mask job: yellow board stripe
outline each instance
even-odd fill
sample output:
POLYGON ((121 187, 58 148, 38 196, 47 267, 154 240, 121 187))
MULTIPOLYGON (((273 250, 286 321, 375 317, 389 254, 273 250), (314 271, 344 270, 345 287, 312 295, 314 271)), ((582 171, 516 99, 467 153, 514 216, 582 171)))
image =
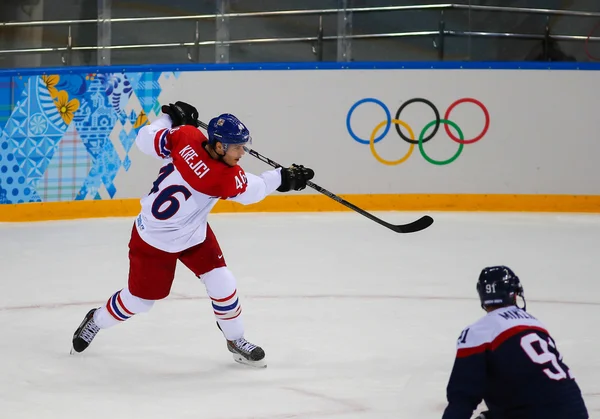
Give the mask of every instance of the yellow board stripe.
MULTIPOLYGON (((516 211, 539 212, 571 212, 600 213, 600 195, 585 196, 579 195, 532 195, 492 194, 362 194, 360 195, 342 195, 344 199, 368 211, 516 211)), ((133 216, 139 213, 140 207, 139 199, 119 199, 111 200, 73 201, 0 205, 0 221, 33 221, 87 218, 133 216)), ((348 209, 323 195, 290 194, 269 196, 262 202, 247 206, 228 201, 220 201, 212 211, 217 213, 232 212, 306 212, 329 211, 348 211, 348 209)))

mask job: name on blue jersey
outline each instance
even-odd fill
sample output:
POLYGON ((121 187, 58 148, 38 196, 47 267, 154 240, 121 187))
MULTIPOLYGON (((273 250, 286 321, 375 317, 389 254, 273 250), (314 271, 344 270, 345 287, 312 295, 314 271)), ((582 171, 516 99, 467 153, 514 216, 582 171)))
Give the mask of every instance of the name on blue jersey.
POLYGON ((537 320, 535 317, 522 310, 511 310, 503 313, 499 313, 499 316, 505 319, 505 320, 518 319, 532 319, 537 320))

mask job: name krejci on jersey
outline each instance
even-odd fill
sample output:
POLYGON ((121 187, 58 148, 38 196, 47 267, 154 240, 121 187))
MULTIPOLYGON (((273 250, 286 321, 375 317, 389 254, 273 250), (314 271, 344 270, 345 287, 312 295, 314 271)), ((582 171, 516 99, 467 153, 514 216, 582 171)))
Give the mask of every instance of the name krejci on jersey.
POLYGON ((201 159, 197 162, 194 161, 194 158, 198 157, 198 155, 193 149, 190 145, 186 145, 179 153, 180 155, 196 175, 201 178, 207 174, 210 170, 208 166, 201 159))

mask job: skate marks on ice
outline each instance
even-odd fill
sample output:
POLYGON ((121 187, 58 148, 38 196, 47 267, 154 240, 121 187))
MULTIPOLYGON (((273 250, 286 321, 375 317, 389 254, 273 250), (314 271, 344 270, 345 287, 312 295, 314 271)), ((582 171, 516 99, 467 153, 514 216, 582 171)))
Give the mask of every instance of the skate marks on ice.
MULTIPOLYGON (((448 301, 469 301, 478 302, 476 298, 468 297, 420 295, 360 295, 328 294, 294 295, 255 295, 249 294, 244 296, 245 299, 264 300, 280 300, 284 299, 295 300, 337 299, 344 300, 404 300, 427 301, 433 300, 448 301)), ((0 312, 5 311, 38 310, 36 309, 58 309, 70 307, 91 307, 103 305, 102 301, 73 301, 69 302, 40 303, 36 304, 6 306, 0 306, 0 312)), ((562 305, 600 306, 600 301, 578 301, 554 299, 543 299, 527 298, 528 303, 562 305)), ((192 296, 179 293, 170 293, 172 294, 160 303, 165 303, 181 301, 194 301, 209 300, 208 297, 200 296, 192 296)))

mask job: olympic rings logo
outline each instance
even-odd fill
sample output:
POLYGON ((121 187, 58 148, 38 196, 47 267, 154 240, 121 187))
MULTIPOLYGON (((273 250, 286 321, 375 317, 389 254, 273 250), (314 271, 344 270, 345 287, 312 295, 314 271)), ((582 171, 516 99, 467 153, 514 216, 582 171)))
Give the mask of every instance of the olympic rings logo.
POLYGON ((374 98, 365 98, 358 101, 349 109, 346 120, 347 131, 353 139, 359 143, 369 145, 372 154, 380 163, 391 166, 400 164, 406 161, 413 152, 415 145, 418 145, 419 150, 424 159, 434 165, 446 165, 457 159, 462 152, 465 144, 472 144, 482 139, 488 131, 490 123, 490 115, 485 105, 478 100, 471 98, 461 98, 452 103, 447 109, 442 119, 436 106, 429 100, 422 98, 413 98, 403 103, 398 109, 393 119, 390 111, 384 103, 374 98), (485 122, 483 129, 478 135, 470 139, 465 139, 461 128, 449 118, 454 108, 463 103, 472 103, 478 106, 484 114, 485 122), (363 139, 356 135, 351 126, 351 118, 356 108, 365 103, 373 103, 381 107, 385 113, 386 119, 378 123, 373 129, 369 139, 363 139), (427 155, 424 149, 424 144, 432 139, 438 131, 442 123, 448 137, 459 145, 456 154, 445 160, 436 160, 427 155), (390 130, 393 123, 396 131, 401 139, 410 144, 408 152, 398 160, 387 160, 381 157, 375 149, 375 144, 384 139, 390 130), (423 103, 429 106, 435 115, 435 119, 425 125, 422 129, 417 140, 411 126, 400 118, 402 112, 405 108, 414 103, 423 103), (458 137, 451 131, 450 126, 457 132, 458 137), (405 128, 408 133, 408 137, 400 128, 405 128), (383 126, 383 132, 377 135, 383 126), (427 134, 432 126, 434 130, 427 134))

